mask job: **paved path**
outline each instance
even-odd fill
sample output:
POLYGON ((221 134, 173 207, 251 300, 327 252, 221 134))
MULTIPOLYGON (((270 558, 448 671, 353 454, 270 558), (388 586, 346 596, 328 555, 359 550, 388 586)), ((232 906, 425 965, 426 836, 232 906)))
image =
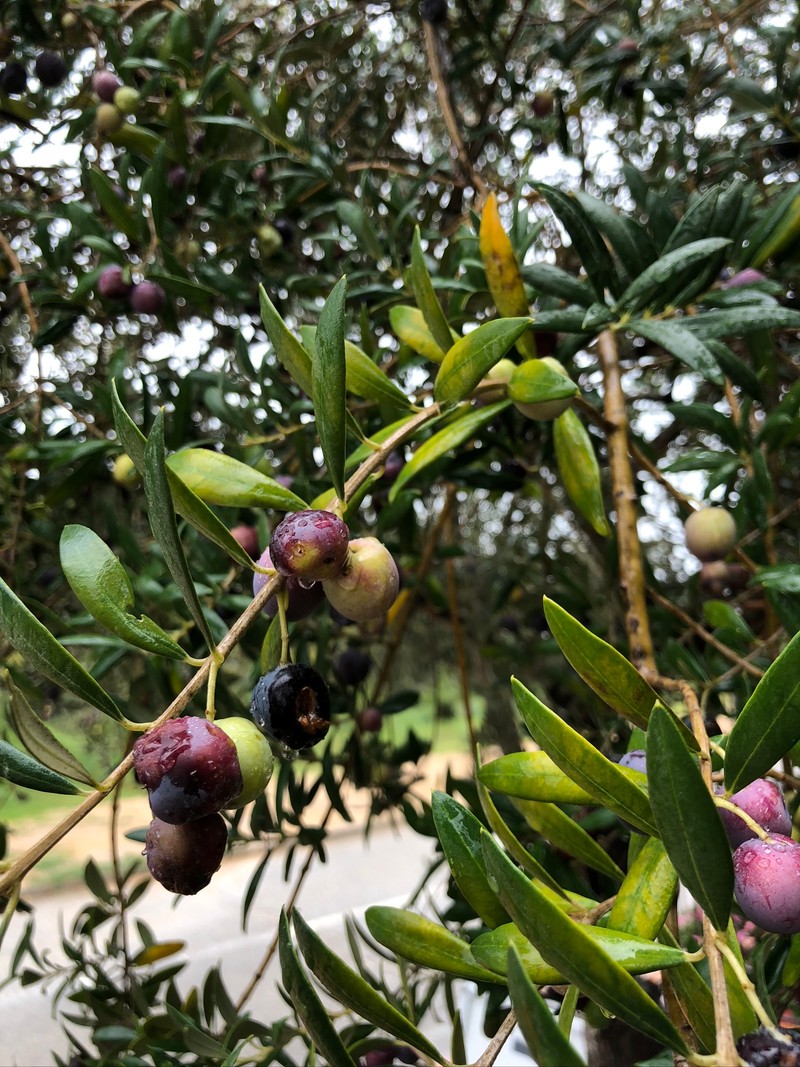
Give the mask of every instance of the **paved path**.
MULTIPOLYGON (((290 892, 282 880, 283 857, 277 853, 267 865, 245 932, 241 928, 241 901, 250 878, 261 856, 253 853, 226 858, 208 888, 193 898, 177 898, 153 884, 134 910, 149 925, 158 940, 184 940, 187 949, 177 958, 189 961, 178 981, 183 994, 213 966, 218 964, 228 990, 234 1000, 246 986, 272 938, 281 907, 290 892)), ((365 841, 360 830, 340 832, 330 843, 326 864, 315 862, 298 901, 299 911, 336 951, 348 958, 342 915, 361 912, 371 904, 404 905, 423 877, 434 855, 434 841, 418 836, 404 825, 396 829, 382 822, 365 841)), ((17 982, 0 990, 0 1067, 44 1067, 54 1062, 53 1051, 63 1055, 67 1047, 49 998, 39 986, 24 989, 17 982)), ((60 929, 69 928, 75 916, 89 900, 85 888, 36 895, 37 948, 47 949, 53 959, 61 959, 60 929)), ((279 968, 273 964, 249 1004, 252 1016, 268 1021, 285 1015, 285 1006, 276 989, 279 968)), ((16 916, 0 955, 0 977, 8 973, 9 960, 22 931, 24 917, 16 916)), ((294 860, 292 878, 298 873, 306 853, 304 849, 294 860)))

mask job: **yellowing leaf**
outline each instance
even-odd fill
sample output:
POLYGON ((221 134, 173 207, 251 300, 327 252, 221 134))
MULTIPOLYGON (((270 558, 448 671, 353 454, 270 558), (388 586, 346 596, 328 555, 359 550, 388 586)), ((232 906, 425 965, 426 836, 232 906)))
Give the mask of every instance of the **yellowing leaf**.
MULTIPOLYGON (((489 289, 499 314, 504 317, 528 316, 530 311, 516 255, 510 240, 501 223, 495 193, 490 193, 485 203, 481 217, 479 236, 479 246, 489 289)), ((527 333, 518 339, 517 346, 526 357, 536 358, 536 345, 532 334, 527 333)))

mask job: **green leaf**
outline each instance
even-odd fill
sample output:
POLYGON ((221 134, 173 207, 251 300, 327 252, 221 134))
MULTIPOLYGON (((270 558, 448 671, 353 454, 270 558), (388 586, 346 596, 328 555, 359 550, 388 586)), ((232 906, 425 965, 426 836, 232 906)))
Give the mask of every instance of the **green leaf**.
POLYGON ((607 704, 641 729, 646 729, 651 710, 658 697, 656 693, 631 663, 612 646, 594 634, 552 600, 545 596, 542 601, 549 629, 565 657, 585 683, 607 704))
POLYGON ((541 192, 569 235, 598 301, 603 302, 606 286, 616 296, 622 289, 615 264, 597 228, 575 196, 541 183, 536 183, 535 187, 541 192))
POLYGON ((558 297, 560 300, 588 307, 596 300, 594 292, 585 282, 580 281, 568 272, 554 265, 546 263, 537 263, 521 266, 520 270, 524 280, 539 292, 558 297))
POLYGON ((643 844, 630 867, 616 896, 614 904, 608 918, 608 927, 651 940, 657 936, 665 921, 677 893, 678 877, 662 843, 656 838, 648 838, 643 844))
POLYGON ((361 1017, 417 1049, 437 1062, 443 1061, 441 1054, 408 1019, 395 1008, 357 972, 336 955, 295 910, 292 917, 298 945, 308 967, 320 983, 341 1003, 361 1017))
POLYGON ((552 1012, 527 975, 519 953, 513 945, 509 947, 507 969, 509 991, 518 1023, 529 1049, 539 1067, 583 1067, 584 1061, 571 1045, 561 1030, 552 1012))
POLYGON ((575 507, 599 535, 608 536, 610 532, 604 509, 600 470, 590 435, 574 410, 569 408, 556 418, 553 425, 553 442, 560 475, 567 493, 575 507))
POLYGON ((724 385, 724 376, 720 370, 713 353, 688 329, 688 318, 681 320, 681 324, 651 319, 637 319, 628 323, 628 328, 642 337, 658 345, 710 381, 720 386, 724 385))
POLYGON ((628 286, 614 306, 614 311, 634 314, 649 306, 664 307, 675 288, 675 283, 681 284, 685 272, 688 268, 696 266, 711 257, 722 248, 731 243, 730 239, 713 237, 692 242, 665 254, 653 263, 628 286))
POLYGON ((344 468, 346 451, 345 402, 346 376, 346 363, 344 345, 344 318, 347 280, 343 277, 333 288, 320 315, 312 361, 312 383, 317 429, 321 447, 331 481, 340 499, 344 501, 344 468))
POLYGON ((133 591, 129 577, 116 555, 94 532, 81 525, 68 525, 63 529, 60 541, 60 559, 66 578, 79 601, 99 623, 131 644, 150 652, 180 660, 186 659, 186 653, 163 629, 145 615, 138 619, 128 613, 134 602, 133 591))
POLYGON ((509 753, 481 766, 478 771, 478 779, 482 785, 491 790, 515 797, 537 801, 584 805, 593 803, 594 797, 578 785, 556 765, 546 752, 541 751, 509 753))
POLYGON ((65 795, 74 795, 83 792, 80 788, 66 778, 50 769, 28 755, 20 751, 6 741, 0 740, 0 779, 4 779, 20 787, 37 791, 65 795))
POLYGON ((291 940, 289 924, 285 909, 281 909, 279 924, 278 946, 283 984, 290 1001, 318 1050, 329 1063, 349 1067, 355 1067, 354 1062, 333 1025, 328 1012, 322 1003, 302 968, 291 940))
POLYGON ((765 773, 789 751, 800 739, 800 633, 797 633, 762 677, 736 720, 728 738, 725 762, 725 787, 728 794, 736 792, 765 773))
POLYGON ((419 227, 416 225, 412 243, 411 262, 408 276, 417 304, 423 315, 425 322, 437 345, 445 352, 451 347, 451 331, 434 289, 429 273, 425 264, 421 243, 419 227))
POLYGON ((66 749, 34 711, 25 696, 14 683, 10 673, 3 669, 2 674, 10 694, 10 713, 13 726, 23 745, 32 756, 50 770, 59 775, 82 782, 93 787, 99 787, 96 780, 75 756, 66 749))
POLYGON ((432 812, 437 834, 453 877, 465 899, 481 918, 487 926, 492 927, 508 922, 508 916, 489 884, 486 876, 480 839, 481 822, 468 809, 443 792, 434 790, 431 801, 432 812))
POLYGON ((205 502, 219 506, 267 508, 290 511, 302 510, 309 507, 304 500, 278 482, 236 459, 210 449, 198 448, 187 448, 170 455, 167 460, 167 467, 192 493, 205 502))
POLYGON ((648 800, 644 792, 626 776, 618 766, 607 759, 587 740, 547 707, 515 678, 512 678, 512 687, 517 706, 534 740, 574 782, 586 790, 600 803, 647 834, 658 836, 648 800))
MULTIPOLYGON (((389 404, 395 407, 407 408, 411 405, 409 400, 400 388, 373 361, 362 349, 345 338, 344 344, 346 371, 346 388, 357 396, 382 404, 389 404)), ((315 350, 317 329, 312 326, 302 326, 301 333, 305 346, 310 351, 315 350)))
POLYGON ((515 804, 529 826, 562 852, 590 867, 620 882, 624 877, 624 873, 601 846, 578 824, 555 804, 528 800, 516 799, 515 804))
POLYGON ((81 665, 31 613, 1 578, 0 581, 0 631, 34 669, 120 723, 127 721, 117 705, 99 684, 81 665))
POLYGON ((582 926, 556 907, 513 864, 489 835, 483 832, 483 844, 487 872, 501 900, 519 928, 541 954, 543 959, 606 1011, 663 1044, 683 1054, 688 1054, 687 1046, 673 1024, 630 974, 605 951, 582 926))
POLYGON ((695 759, 689 751, 673 716, 658 706, 652 713, 648 731, 648 788, 653 814, 667 853, 681 880, 717 929, 724 930, 727 925, 732 901, 734 876, 728 839, 713 801, 695 759))
POLYGON ((392 486, 389 495, 389 500, 393 501, 402 490, 427 467, 472 438, 485 425, 510 404, 505 400, 476 410, 466 409, 463 415, 459 415, 417 448, 410 460, 404 465, 392 486))
POLYGON ((400 341, 418 354, 437 363, 441 363, 447 350, 458 337, 450 329, 450 339, 445 349, 440 347, 428 327, 423 314, 418 308, 405 305, 396 305, 389 310, 389 318, 392 329, 400 341))
POLYGON ((484 323, 452 345, 445 356, 439 369, 434 386, 435 400, 444 405, 455 403, 471 395, 475 388, 493 366, 509 351, 516 341, 532 323, 531 319, 524 317, 499 319, 484 323))
MULTIPOLYGON (((540 952, 515 923, 508 923, 490 932, 479 934, 471 944, 473 955, 483 965, 501 975, 505 975, 508 949, 513 946, 519 953, 528 977, 537 984, 564 984, 564 974, 544 960, 540 952)), ((666 947, 656 942, 604 927, 576 923, 595 945, 600 946, 615 962, 631 974, 640 974, 681 964, 686 958, 681 948, 666 947)))
POLYGON ((111 220, 114 225, 131 240, 138 243, 141 236, 137 222, 125 203, 120 199, 113 184, 105 174, 97 168, 93 167, 89 169, 89 180, 102 210, 111 220))
POLYGON ((472 955, 469 945, 437 923, 418 914, 387 906, 372 906, 367 909, 365 915, 366 924, 373 938, 398 956, 424 967, 428 967, 471 980, 502 983, 502 979, 496 974, 478 964, 472 955))
POLYGON ((307 396, 313 397, 312 372, 312 360, 308 353, 300 342, 289 330, 261 284, 259 288, 259 300, 262 322, 279 361, 294 381, 307 396))
POLYGON ((512 401, 522 403, 537 403, 569 398, 578 395, 580 389, 568 376, 555 370, 542 359, 530 359, 523 362, 514 369, 508 383, 508 396, 512 401))
POLYGON ((144 450, 144 484, 148 507, 148 518, 154 535, 160 546, 169 571, 192 616, 211 650, 215 644, 198 599, 197 594, 179 538, 164 455, 164 414, 162 408, 156 417, 144 450))
POLYGON ((709 311, 687 318, 684 322, 686 328, 703 338, 720 338, 731 335, 735 336, 760 330, 783 329, 800 329, 800 311, 790 308, 760 304, 747 307, 738 307, 721 310, 709 311))

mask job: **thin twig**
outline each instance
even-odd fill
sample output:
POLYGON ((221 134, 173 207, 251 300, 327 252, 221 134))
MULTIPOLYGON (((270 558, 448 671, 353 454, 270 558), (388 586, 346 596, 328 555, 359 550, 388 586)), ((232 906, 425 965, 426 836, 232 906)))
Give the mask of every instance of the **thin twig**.
POLYGON ((516 1016, 513 1008, 508 1014, 484 1052, 472 1067, 492 1067, 513 1030, 516 1024, 516 1016))

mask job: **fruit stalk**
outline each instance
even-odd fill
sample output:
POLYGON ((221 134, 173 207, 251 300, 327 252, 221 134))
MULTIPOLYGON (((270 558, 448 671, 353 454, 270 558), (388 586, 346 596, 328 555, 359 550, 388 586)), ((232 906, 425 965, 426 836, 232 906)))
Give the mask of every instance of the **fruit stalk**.
POLYGON ((721 949, 722 937, 715 929, 706 915, 703 914, 703 941, 708 963, 713 1002, 717 1041, 716 1056, 719 1064, 737 1064, 741 1062, 737 1052, 731 1019, 723 960, 721 949))
POLYGON ((621 378, 616 340, 612 332, 605 330, 598 336, 598 353, 604 379, 604 414, 609 427, 607 442, 619 549, 620 585, 626 601, 626 629, 628 638, 630 658, 636 667, 647 673, 655 672, 656 668, 645 595, 646 586, 637 527, 637 498, 629 452, 628 420, 621 378))

